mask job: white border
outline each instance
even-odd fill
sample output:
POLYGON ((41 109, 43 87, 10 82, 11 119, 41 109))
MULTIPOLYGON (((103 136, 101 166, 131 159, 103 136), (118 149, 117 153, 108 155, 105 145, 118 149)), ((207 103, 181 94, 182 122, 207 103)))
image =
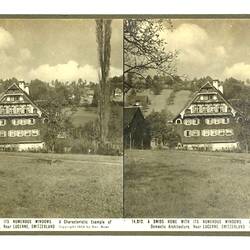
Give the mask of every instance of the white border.
POLYGON ((63 0, 37 0, 33 1, 29 0, 8 0, 1 3, 0 13, 3 14, 245 14, 250 13, 250 4, 248 0, 220 1, 188 0, 111 0, 69 0, 71 1, 63 0))

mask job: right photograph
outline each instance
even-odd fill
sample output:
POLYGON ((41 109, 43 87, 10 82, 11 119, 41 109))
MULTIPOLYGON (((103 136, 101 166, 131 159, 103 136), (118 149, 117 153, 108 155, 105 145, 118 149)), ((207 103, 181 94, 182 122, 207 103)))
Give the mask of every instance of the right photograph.
POLYGON ((124 19, 124 111, 123 115, 124 151, 124 217, 131 218, 250 218, 250 75, 250 19, 202 18, 194 18, 150 19, 124 19))

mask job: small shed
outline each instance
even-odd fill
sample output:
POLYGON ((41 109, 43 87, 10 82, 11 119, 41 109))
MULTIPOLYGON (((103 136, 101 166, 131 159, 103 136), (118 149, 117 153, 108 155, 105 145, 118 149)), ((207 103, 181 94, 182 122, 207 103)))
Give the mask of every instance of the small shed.
POLYGON ((139 107, 134 106, 132 107, 125 107, 124 110, 124 120, 123 118, 124 127, 123 125, 124 131, 124 148, 134 148, 143 149, 150 148, 150 143, 151 139, 150 136, 150 132, 145 119, 139 107))

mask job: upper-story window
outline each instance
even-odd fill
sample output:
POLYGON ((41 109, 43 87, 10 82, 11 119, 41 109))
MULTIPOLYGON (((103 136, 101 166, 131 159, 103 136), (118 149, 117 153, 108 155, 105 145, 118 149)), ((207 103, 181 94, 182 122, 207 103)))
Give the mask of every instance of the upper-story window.
POLYGON ((193 125, 198 125, 200 121, 198 118, 194 118, 193 121, 193 125))
POLYGON ((192 125, 192 119, 185 119, 184 122, 185 125, 192 125))

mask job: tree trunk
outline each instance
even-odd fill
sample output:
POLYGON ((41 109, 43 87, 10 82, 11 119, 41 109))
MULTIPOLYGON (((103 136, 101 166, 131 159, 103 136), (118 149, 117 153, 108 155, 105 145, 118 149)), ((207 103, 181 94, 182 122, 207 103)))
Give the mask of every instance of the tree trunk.
POLYGON ((98 49, 99 66, 100 66, 99 78, 100 82, 99 87, 99 111, 100 133, 100 141, 102 145, 108 144, 108 135, 109 131, 108 127, 109 123, 111 109, 110 104, 111 106, 110 99, 110 88, 108 78, 110 67, 110 59, 111 45, 110 41, 111 37, 111 20, 98 19, 96 22, 96 29, 98 49))

